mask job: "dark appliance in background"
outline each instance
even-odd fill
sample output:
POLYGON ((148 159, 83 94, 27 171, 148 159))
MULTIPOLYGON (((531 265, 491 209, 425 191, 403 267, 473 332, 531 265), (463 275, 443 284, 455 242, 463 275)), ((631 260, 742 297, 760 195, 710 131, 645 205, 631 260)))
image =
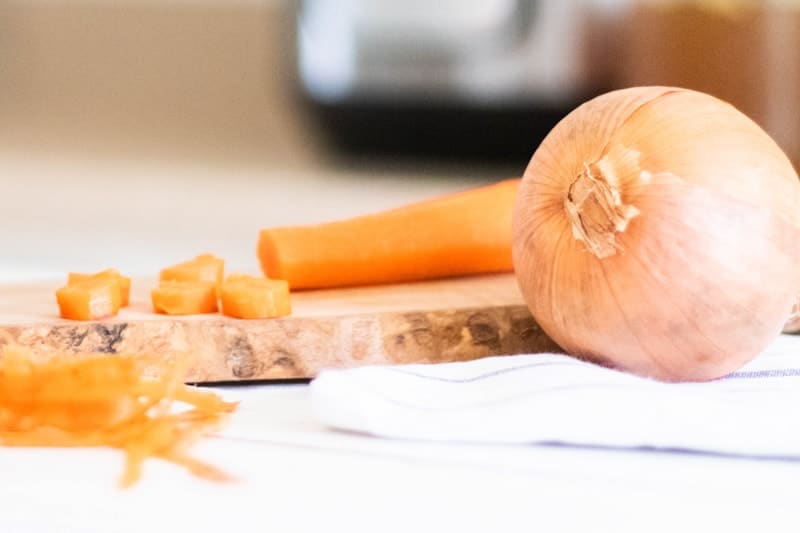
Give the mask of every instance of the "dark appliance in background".
POLYGON ((436 158, 462 158, 526 163, 547 132, 578 103, 609 88, 605 74, 612 44, 603 28, 604 21, 614 19, 618 2, 551 0, 302 0, 296 4, 296 62, 300 89, 316 121, 339 149, 366 154, 436 158))

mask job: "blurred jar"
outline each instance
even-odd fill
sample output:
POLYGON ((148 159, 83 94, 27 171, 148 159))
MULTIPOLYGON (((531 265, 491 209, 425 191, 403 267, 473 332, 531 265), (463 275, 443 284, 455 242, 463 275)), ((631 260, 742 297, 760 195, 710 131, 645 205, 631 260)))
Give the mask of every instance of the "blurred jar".
POLYGON ((620 26, 621 52, 616 85, 625 86, 658 84, 680 86, 703 91, 730 102, 765 128, 792 159, 796 168, 800 167, 800 26, 800 2, 752 0, 641 0, 632 4, 620 26))

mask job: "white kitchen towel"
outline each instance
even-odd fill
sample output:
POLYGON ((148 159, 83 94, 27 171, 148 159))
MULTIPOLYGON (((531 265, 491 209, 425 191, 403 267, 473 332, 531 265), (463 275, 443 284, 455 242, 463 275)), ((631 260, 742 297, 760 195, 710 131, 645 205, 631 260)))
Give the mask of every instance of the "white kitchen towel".
POLYGON ((703 383, 663 383, 612 370, 557 354, 536 354, 492 357, 460 363, 379 366, 323 371, 310 385, 313 410, 322 423, 334 428, 385 437, 418 440, 487 443, 554 443, 588 446, 665 449, 800 460, 800 336, 780 336, 765 352, 740 370, 715 381, 703 383))

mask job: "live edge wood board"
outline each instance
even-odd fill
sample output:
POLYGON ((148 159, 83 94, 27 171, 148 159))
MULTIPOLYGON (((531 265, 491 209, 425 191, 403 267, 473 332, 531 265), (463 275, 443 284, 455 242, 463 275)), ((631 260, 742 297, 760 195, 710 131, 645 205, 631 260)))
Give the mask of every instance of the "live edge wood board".
POLYGON ((270 380, 314 377, 323 368, 341 368, 372 364, 465 361, 485 356, 559 350, 534 321, 523 302, 512 274, 505 274, 404 284, 292 293, 292 316, 263 320, 239 320, 217 314, 176 317, 152 314, 148 295, 156 280, 134 279, 130 305, 115 318, 88 323, 59 319, 54 294, 59 284, 0 285, 0 345, 13 344, 28 346, 40 352, 92 352, 171 355, 190 352, 194 362, 185 380, 192 382, 213 382, 237 380, 270 380))

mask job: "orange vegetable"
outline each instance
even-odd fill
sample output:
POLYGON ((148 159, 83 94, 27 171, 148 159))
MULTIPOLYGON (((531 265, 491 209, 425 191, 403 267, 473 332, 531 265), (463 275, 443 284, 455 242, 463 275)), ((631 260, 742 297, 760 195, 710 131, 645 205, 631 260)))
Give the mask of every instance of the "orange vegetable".
POLYGON ((142 462, 149 457, 157 457, 183 466, 195 475, 217 481, 231 479, 225 473, 188 455, 187 448, 198 437, 217 429, 226 415, 235 409, 235 404, 225 402, 214 393, 183 385, 182 380, 188 360, 179 360, 177 364, 170 364, 165 357, 136 357, 124 355, 65 354, 43 357, 24 349, 6 347, 0 359, 0 444, 8 446, 45 446, 68 447, 107 446, 123 450, 127 455, 126 468, 120 483, 125 486, 132 485, 140 476, 142 462), (175 411, 171 408, 179 401, 189 408, 175 411))
POLYGON ((222 313, 227 316, 246 319, 263 318, 269 318, 288 315, 291 311, 288 283, 284 280, 272 280, 239 274, 229 276, 223 284, 221 290, 222 313))
POLYGON ((93 278, 101 278, 110 277, 118 280, 120 289, 120 306, 123 307, 129 306, 131 280, 129 277, 121 275, 119 271, 113 269, 107 269, 94 274, 80 273, 72 272, 68 274, 68 279, 67 284, 70 285, 93 278))
POLYGON ((222 283, 224 272, 224 260, 211 254, 202 254, 191 260, 186 261, 161 269, 159 277, 160 281, 210 281, 215 283, 217 290, 222 283))
POLYGON ((286 279, 292 289, 315 288, 387 283, 512 270, 511 239, 511 217, 519 180, 508 180, 496 184, 374 214, 323 224, 265 229, 260 232, 258 254, 265 276, 273 278, 286 279))
POLYGON ((120 308, 121 300, 120 281, 114 277, 109 276, 91 277, 79 282, 75 282, 56 290, 56 297, 61 317, 74 320, 93 320, 116 316, 120 308))
POLYGON ((179 315, 212 313, 217 312, 217 291, 214 281, 162 281, 159 287, 151 291, 152 306, 155 312, 171 315, 179 315))

